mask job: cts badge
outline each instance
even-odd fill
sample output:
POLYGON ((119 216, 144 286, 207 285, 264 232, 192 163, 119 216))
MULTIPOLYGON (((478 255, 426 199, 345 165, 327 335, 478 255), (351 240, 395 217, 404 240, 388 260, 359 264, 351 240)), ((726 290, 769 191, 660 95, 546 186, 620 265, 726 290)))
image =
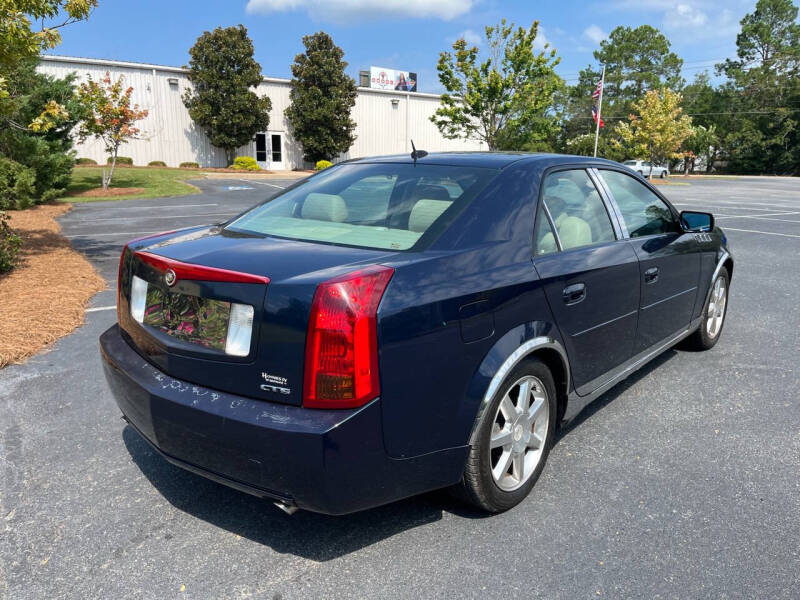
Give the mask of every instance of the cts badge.
POLYGON ((167 286, 172 287, 177 281, 177 277, 175 272, 171 269, 167 269, 164 275, 164 279, 167 286))

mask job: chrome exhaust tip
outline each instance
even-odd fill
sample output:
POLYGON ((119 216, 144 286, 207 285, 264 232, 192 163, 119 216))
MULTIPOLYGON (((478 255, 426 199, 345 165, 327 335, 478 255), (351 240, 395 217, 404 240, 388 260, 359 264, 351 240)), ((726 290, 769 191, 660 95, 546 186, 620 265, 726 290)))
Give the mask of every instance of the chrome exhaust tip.
POLYGON ((298 509, 298 507, 281 501, 276 501, 272 503, 284 512, 289 515, 293 515, 298 509))

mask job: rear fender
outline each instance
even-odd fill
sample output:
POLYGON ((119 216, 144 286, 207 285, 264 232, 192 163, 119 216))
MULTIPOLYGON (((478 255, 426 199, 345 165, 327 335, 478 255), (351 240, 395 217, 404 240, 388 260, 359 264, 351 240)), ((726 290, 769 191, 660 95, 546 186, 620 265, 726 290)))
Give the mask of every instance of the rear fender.
POLYGON ((472 425, 469 434, 469 444, 474 443, 477 430, 485 410, 511 370, 524 359, 537 353, 547 353, 548 359, 557 356, 561 367, 561 373, 554 373, 559 399, 559 415, 563 415, 570 386, 570 371, 567 355, 557 328, 554 323, 547 321, 532 321, 515 327, 502 336, 486 355, 469 384, 467 397, 462 405, 464 411, 463 420, 471 420, 472 425))

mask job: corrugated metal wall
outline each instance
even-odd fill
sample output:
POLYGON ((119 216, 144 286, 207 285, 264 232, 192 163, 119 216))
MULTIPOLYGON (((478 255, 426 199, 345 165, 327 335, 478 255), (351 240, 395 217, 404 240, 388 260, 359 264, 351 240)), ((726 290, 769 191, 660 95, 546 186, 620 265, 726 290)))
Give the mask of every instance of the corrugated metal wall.
MULTIPOLYGON (((206 167, 223 167, 226 162, 224 151, 212 146, 204 132, 194 124, 182 102, 182 96, 190 85, 183 68, 65 57, 43 56, 38 71, 60 78, 74 72, 79 82, 90 76, 97 81, 108 71, 114 79, 123 74, 126 84, 134 88, 132 100, 150 113, 139 125, 142 139, 132 140, 121 148, 120 155, 131 157, 136 165, 146 165, 149 161, 160 160, 173 167, 190 160, 206 167)), ((413 139, 417 148, 433 151, 456 150, 480 150, 482 145, 475 141, 445 140, 429 119, 440 102, 436 95, 396 93, 360 88, 353 112, 357 138, 350 151, 340 159, 377 155, 410 152, 409 139, 413 139)), ((302 148, 291 137, 284 113, 289 104, 289 80, 265 79, 256 92, 268 96, 272 102, 269 131, 283 135, 283 157, 285 169, 303 168, 302 148)), ((107 155, 101 143, 90 139, 76 147, 78 156, 91 158, 100 163, 105 162, 107 155)), ((238 150, 240 155, 255 156, 255 142, 238 150)))

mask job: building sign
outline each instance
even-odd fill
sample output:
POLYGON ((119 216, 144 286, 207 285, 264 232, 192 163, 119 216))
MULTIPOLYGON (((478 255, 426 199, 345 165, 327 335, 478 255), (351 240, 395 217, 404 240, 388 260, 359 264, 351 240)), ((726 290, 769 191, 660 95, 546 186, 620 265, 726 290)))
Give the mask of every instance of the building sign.
POLYGON ((370 87, 377 89, 417 92, 417 74, 409 71, 402 71, 374 66, 370 68, 370 87))

